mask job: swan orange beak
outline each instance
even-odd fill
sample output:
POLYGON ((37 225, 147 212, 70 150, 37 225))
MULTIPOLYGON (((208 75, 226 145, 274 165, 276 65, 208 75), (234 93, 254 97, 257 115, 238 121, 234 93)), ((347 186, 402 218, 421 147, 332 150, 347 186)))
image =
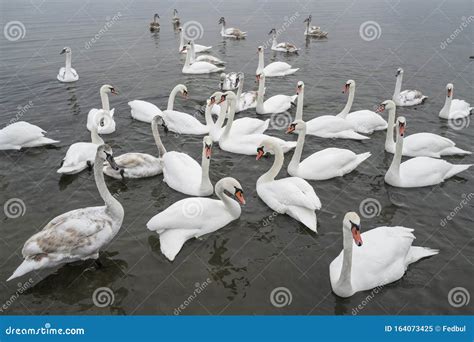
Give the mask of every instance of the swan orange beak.
POLYGON ((239 189, 237 191, 236 189, 235 196, 242 205, 245 205, 246 203, 245 199, 243 195, 243 191, 239 189))
POLYGON ((111 88, 111 94, 116 95, 118 95, 117 89, 116 91, 114 87, 112 90, 111 88))
POLYGON ((377 113, 381 113, 384 112, 385 108, 385 105, 382 104, 378 106, 376 110, 377 113))
POLYGON ((404 136, 405 130, 405 125, 403 124, 402 123, 399 127, 400 136, 404 136))
POLYGON ((257 153, 256 160, 258 160, 262 158, 265 153, 263 149, 263 147, 259 147, 258 149, 257 147, 257 153))
POLYGON ((452 93, 452 89, 448 89, 447 93, 447 97, 451 97, 452 93))
POLYGON ((290 124, 286 131, 287 134, 291 133, 295 131, 295 126, 294 124, 290 124))
POLYGON ((354 241, 355 242, 357 246, 362 246, 363 243, 362 240, 360 232, 360 227, 358 226, 353 225, 351 229, 352 234, 354 241))
POLYGON ((342 93, 345 94, 348 92, 349 86, 348 84, 345 84, 343 88, 342 93))
POLYGON ((205 147, 205 157, 208 159, 210 159, 212 151, 212 147, 211 146, 206 144, 205 147))

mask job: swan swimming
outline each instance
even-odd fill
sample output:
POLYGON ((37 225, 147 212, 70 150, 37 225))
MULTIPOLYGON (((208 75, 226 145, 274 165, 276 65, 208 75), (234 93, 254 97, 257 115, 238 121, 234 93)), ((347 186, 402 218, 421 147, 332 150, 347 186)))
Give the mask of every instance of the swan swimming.
POLYGON ((61 67, 57 76, 57 79, 62 82, 68 83, 77 81, 79 78, 79 76, 75 69, 71 67, 72 61, 72 51, 70 47, 64 47, 60 53, 60 55, 66 54, 66 62, 65 67, 61 67))
POLYGON ((110 109, 108 94, 117 95, 119 94, 114 87, 110 85, 106 84, 100 88, 100 95, 102 104, 102 108, 98 109, 94 108, 89 111, 87 121, 87 128, 90 132, 94 127, 98 127, 98 134, 109 134, 115 132, 116 124, 114 120, 114 109, 110 109), (101 125, 101 120, 103 120, 103 125, 101 125))

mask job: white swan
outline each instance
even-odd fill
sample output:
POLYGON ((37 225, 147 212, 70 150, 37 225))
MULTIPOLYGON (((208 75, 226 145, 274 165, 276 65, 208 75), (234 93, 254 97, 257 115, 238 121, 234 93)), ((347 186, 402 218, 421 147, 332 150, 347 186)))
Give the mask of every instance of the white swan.
POLYGON ((335 294, 341 297, 349 297, 358 292, 368 290, 394 282, 402 278, 409 265, 423 258, 438 254, 439 250, 424 247, 412 246, 414 240, 413 229, 400 226, 384 226, 375 228, 360 234, 360 217, 354 212, 348 212, 345 216, 343 222, 343 251, 330 263, 329 270, 331 286, 335 294), (353 239, 358 247, 354 247, 353 239))
MULTIPOLYGON (((455 146, 456 144, 451 140, 436 134, 424 132, 409 135, 409 136, 404 139, 402 155, 411 157, 422 156, 437 158, 450 155, 469 155, 471 152, 463 150, 455 146)), ((396 114, 396 106, 394 102, 390 100, 386 100, 379 107, 378 111, 388 110, 388 126, 385 144, 385 150, 390 153, 395 153, 395 148, 396 150, 393 134, 393 130, 396 114)))
MULTIPOLYGON (((352 124, 341 118, 333 115, 325 115, 306 121, 306 135, 312 135, 324 138, 338 138, 359 140, 370 139, 354 131, 352 124)), ((303 120, 304 85, 303 81, 299 81, 297 85, 297 103, 296 116, 295 120, 303 120)))
POLYGON ((217 23, 222 25, 221 30, 221 36, 224 37, 229 38, 242 39, 246 37, 248 32, 244 32, 237 28, 226 28, 226 22, 224 17, 222 17, 218 20, 220 21, 217 23))
POLYGON ((274 154, 275 158, 273 165, 267 172, 258 178, 256 185, 258 196, 273 210, 281 214, 286 214, 298 221, 302 223, 312 231, 317 232, 317 220, 315 210, 321 209, 321 203, 312 186, 305 180, 299 177, 288 177, 275 180, 282 167, 284 160, 283 152, 279 144, 271 138, 265 140, 259 144, 257 157, 257 161, 267 152, 274 154))
POLYGON ((220 90, 225 91, 238 89, 237 88, 240 82, 240 74, 244 75, 242 74, 244 73, 236 72, 232 72, 228 73, 221 73, 220 78, 220 90))
POLYGON ((449 83, 446 87, 447 93, 444 106, 439 113, 439 117, 446 119, 459 119, 464 118, 469 116, 474 108, 470 106, 470 104, 463 100, 453 99, 454 88, 453 84, 449 83))
POLYGON ((225 62, 218 58, 208 54, 200 55, 196 57, 195 46, 194 48, 195 45, 193 40, 190 41, 191 60, 191 64, 195 63, 197 60, 198 62, 202 61, 214 64, 215 65, 223 65, 226 63, 225 62))
MULTIPOLYGON (((219 72, 220 72, 226 69, 223 67, 219 67, 211 63, 202 61, 195 61, 195 62, 191 64, 191 61, 192 53, 187 53, 185 63, 182 69, 182 73, 187 74, 205 74, 219 72)), ((186 46, 188 48, 186 49, 191 49, 189 42, 186 46)))
MULTIPOLYGON (((185 44, 184 37, 184 35, 182 27, 179 27, 178 29, 180 42, 178 51, 181 53, 186 53, 186 55, 189 50, 190 52, 190 46, 187 46, 190 44, 185 44)), ((194 51, 197 53, 203 52, 212 49, 212 46, 206 46, 198 44, 194 44, 194 51)))
POLYGON ((396 104, 398 106, 411 106, 420 104, 424 102, 428 97, 423 95, 421 91, 415 90, 407 90, 401 91, 404 70, 398 67, 396 75, 396 83, 394 93, 392 99, 396 104))
POLYGON ((36 147, 59 143, 59 141, 50 139, 44 136, 46 132, 40 127, 24 121, 18 121, 7 126, 0 130, 0 150, 20 150, 21 148, 36 147))
POLYGON ((421 187, 434 185, 438 184, 451 177, 469 168, 473 164, 462 164, 454 165, 444 160, 427 157, 416 157, 408 160, 400 164, 401 160, 406 123, 405 117, 399 117, 396 124, 397 140, 395 153, 391 164, 385 176, 385 182, 393 186, 406 188, 415 187, 421 187))
POLYGON ((233 194, 241 204, 245 204, 242 187, 238 181, 233 178, 228 177, 220 180, 216 183, 215 192, 219 200, 199 197, 182 199, 150 219, 147 224, 147 228, 152 231, 156 231, 160 237, 160 245, 161 251, 169 260, 173 261, 186 241, 192 238, 198 238, 222 228, 231 222, 239 218, 241 214, 241 209, 239 203, 231 198, 227 193, 233 194))
POLYGON ((149 28, 151 32, 155 32, 160 30, 160 25, 158 21, 159 17, 160 18, 158 14, 156 14, 158 13, 154 14, 153 22, 150 23, 149 28))
POLYGON ((22 250, 22 254, 25 259, 8 280, 14 279, 34 270, 53 267, 66 263, 89 259, 98 259, 100 249, 107 245, 118 232, 123 222, 124 212, 122 205, 111 195, 105 183, 102 168, 104 161, 108 161, 112 166, 116 167, 112 154, 112 149, 107 145, 101 145, 97 150, 94 166, 94 177, 100 195, 105 204, 104 206, 89 207, 70 211, 54 218, 39 232, 35 234, 26 241, 22 250))
MULTIPOLYGON (((244 135, 239 133, 235 134, 231 133, 234 119, 236 96, 233 92, 229 91, 224 94, 221 98, 221 101, 228 100, 230 104, 230 110, 228 114, 228 119, 227 124, 219 140, 219 145, 222 150, 234 153, 249 155, 257 155, 257 149, 262 141, 271 137, 264 134, 250 134, 244 135)), ((296 146, 296 142, 287 141, 277 138, 273 138, 275 142, 279 144, 282 149, 285 153, 296 146)))
POLYGON ((312 16, 310 14, 308 18, 304 20, 304 23, 306 23, 306 28, 304 34, 306 36, 318 38, 326 38, 328 34, 328 32, 322 31, 320 27, 318 26, 311 26, 312 16))
POLYGON ((100 134, 109 134, 115 132, 116 125, 113 118, 114 114, 114 109, 110 109, 108 94, 118 95, 118 93, 113 86, 109 85, 103 85, 100 89, 100 94, 102 105, 102 109, 98 109, 94 108, 90 110, 88 114, 87 124, 87 128, 90 132, 93 127, 99 127, 98 132, 100 134), (99 124, 103 119, 103 126, 99 124))
POLYGON ((361 164, 365 160, 372 155, 370 152, 360 154, 356 154, 348 149, 332 148, 327 148, 312 154, 300 162, 304 144, 306 132, 306 123, 298 119, 288 127, 287 133, 297 132, 298 136, 297 145, 292 158, 288 166, 288 173, 292 176, 299 177, 310 180, 325 180, 337 177, 341 177, 351 172, 361 164))
POLYGON ((159 153, 159 158, 149 154, 134 152, 126 153, 116 157, 115 160, 116 164, 119 168, 118 169, 112 166, 105 165, 103 170, 104 174, 116 179, 135 178, 141 178, 152 177, 162 173, 163 167, 162 157, 166 152, 161 140, 158 129, 158 124, 162 124, 163 119, 159 116, 152 118, 151 127, 154 139, 159 153))
POLYGON ((62 82, 68 83, 77 81, 79 78, 79 76, 75 69, 71 67, 72 57, 72 51, 70 47, 64 47, 60 53, 61 55, 64 54, 66 55, 66 60, 65 67, 61 67, 57 76, 57 79, 62 82))
POLYGON ((172 22, 174 25, 178 25, 180 21, 180 18, 178 17, 178 13, 177 9, 173 9, 173 13, 172 22))
POLYGON ((378 114, 372 111, 368 110, 362 110, 350 112, 352 105, 355 93, 355 88, 356 84, 354 80, 348 80, 344 87, 344 93, 349 93, 347 102, 344 108, 337 116, 342 118, 353 125, 354 129, 359 133, 366 134, 371 134, 375 131, 381 130, 385 130, 387 127, 387 122, 378 114))
POLYGON ((256 71, 256 75, 263 73, 268 77, 273 77, 284 76, 293 74, 300 69, 298 68, 293 68, 288 63, 279 61, 271 63, 264 67, 264 50, 263 46, 258 46, 258 58, 259 56, 258 66, 256 71))
POLYGON ((290 96, 281 94, 275 95, 271 97, 264 101, 265 79, 265 73, 263 72, 257 75, 257 79, 259 83, 257 95, 256 114, 264 114, 281 113, 285 112, 290 109, 297 97, 297 95, 290 96))
MULTIPOLYGON (((256 108, 257 102, 258 91, 251 91, 243 92, 244 78, 244 73, 237 73, 235 81, 237 85, 237 95, 238 101, 236 105, 236 113, 249 109, 256 108)), ((220 109, 218 104, 214 104, 212 108, 212 114, 216 115, 220 115, 220 109)), ((264 89, 263 95, 265 92, 265 87, 264 89)), ((225 87, 221 87, 221 91, 222 89, 225 87)), ((221 76, 222 78, 222 73, 221 76)))
POLYGON ((271 50, 282 52, 291 53, 296 53, 299 49, 293 44, 287 42, 279 43, 278 43, 276 39, 277 35, 277 31, 274 27, 269 33, 269 35, 273 35, 272 39, 272 43, 271 50))

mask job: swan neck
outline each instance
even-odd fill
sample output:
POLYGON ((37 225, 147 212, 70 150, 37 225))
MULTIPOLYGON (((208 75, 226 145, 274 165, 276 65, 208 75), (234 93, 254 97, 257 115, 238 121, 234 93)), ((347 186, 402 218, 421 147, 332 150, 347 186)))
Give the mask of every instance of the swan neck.
MULTIPOLYGON (((234 120, 235 114, 235 99, 231 99, 230 102, 230 110, 227 116, 227 123, 224 131, 221 138, 223 139, 223 140, 228 138, 234 120)), ((221 113, 219 116, 219 120, 221 117, 225 118, 225 110, 223 114, 221 108, 221 113)))
POLYGON ((343 118, 346 118, 350 111, 352 106, 355 94, 355 87, 353 88, 349 88, 349 93, 347 101, 345 106, 341 112, 340 112, 339 116, 343 118))
POLYGON ((123 208, 119 201, 115 197, 111 195, 105 183, 103 169, 103 158, 102 160, 97 153, 94 164, 94 175, 97 188, 101 197, 105 203, 106 207, 111 212, 113 217, 119 218, 123 218, 123 208))
POLYGON ((162 142, 159 132, 157 124, 154 119, 153 121, 152 119, 152 130, 153 136, 159 152, 159 156, 161 159, 166 152, 166 150, 162 142))
POLYGON ((211 109, 212 111, 212 106, 209 106, 206 102, 205 113, 205 119, 206 125, 209 129, 209 130, 213 128, 215 125, 214 120, 213 122, 212 116, 211 109))
MULTIPOLYGON (((168 101, 167 108, 167 110, 171 111, 174 110, 174 104, 176 95, 179 91, 179 89, 177 85, 176 87, 174 87, 170 94, 168 101)), ((187 54, 186 60, 188 60, 190 55, 191 54, 187 54)))
POLYGON ((205 147, 203 147, 202 155, 201 168, 202 169, 201 176, 201 188, 204 189, 209 187, 212 186, 211 183, 209 176, 210 160, 211 159, 206 157, 205 147))
POLYGON ((300 163, 303 149, 304 145, 306 132, 306 128, 302 128, 304 129, 298 134, 297 144, 293 155, 288 167, 288 169, 293 169, 291 170, 296 171, 300 163))
POLYGON ((338 282, 338 286, 342 286, 346 288, 348 287, 348 291, 352 288, 351 283, 352 256, 353 245, 352 237, 346 229, 343 229, 343 259, 342 263, 341 272, 338 282))
POLYGON ((229 211, 232 217, 236 218, 240 216, 241 212, 241 208, 239 204, 234 200, 227 195, 224 191, 224 187, 219 183, 217 183, 216 186, 215 191, 216 195, 224 204, 229 211))
POLYGON ((259 59, 258 66, 257 70, 261 70, 260 71, 264 69, 264 55, 263 51, 259 51, 259 59))
POLYGON ((398 97, 400 93, 402 85, 403 74, 400 74, 397 76, 396 83, 393 97, 398 97))
POLYGON ((275 153, 275 157, 274 162, 272 166, 261 178, 264 182, 268 182, 273 181, 280 171, 283 165, 284 159, 283 152, 281 148, 276 148, 274 152, 275 153))
POLYGON ((100 94, 102 105, 102 109, 108 112, 110 111, 110 107, 108 94, 104 91, 103 92, 101 89, 100 94))
POLYGON ((276 48, 277 44, 276 35, 273 35, 272 44, 272 49, 275 48, 276 48))
POLYGON ((402 157, 403 145, 403 136, 399 135, 397 130, 397 139, 396 143, 394 156, 391 164, 389 168, 388 172, 391 172, 398 176, 399 174, 400 165, 402 157))
POLYGON ((394 131, 394 127, 396 112, 396 108, 392 108, 388 110, 388 122, 386 138, 385 144, 385 148, 388 149, 394 144, 394 139, 393 135, 394 131))
POLYGON ((243 88, 243 80, 242 78, 239 82, 239 85, 237 91, 237 100, 240 101, 240 98, 242 94, 243 88))
POLYGON ((441 112, 447 112, 445 113, 449 114, 453 95, 450 96, 446 96, 444 105, 442 109, 441 108, 441 112))
POLYGON ((191 64, 195 62, 196 58, 195 51, 194 42, 192 45, 191 43, 190 50, 191 55, 190 60, 190 62, 191 64))
POLYGON ((65 65, 66 73, 70 72, 71 71, 72 63, 72 52, 68 52, 70 53, 66 53, 66 60, 65 65))
POLYGON ((179 50, 180 54, 181 52, 184 47, 184 37, 182 29, 180 32, 180 37, 179 37, 180 39, 179 50))
POLYGON ((104 143, 103 139, 99 136, 98 131, 97 125, 92 125, 91 132, 91 141, 93 144, 100 145, 104 144, 104 143))
POLYGON ((304 89, 301 89, 297 97, 297 107, 296 111, 295 120, 303 120, 303 112, 304 94, 304 89))
POLYGON ((257 98, 257 104, 256 108, 257 112, 263 112, 264 98, 265 80, 265 78, 260 78, 258 87, 257 98))

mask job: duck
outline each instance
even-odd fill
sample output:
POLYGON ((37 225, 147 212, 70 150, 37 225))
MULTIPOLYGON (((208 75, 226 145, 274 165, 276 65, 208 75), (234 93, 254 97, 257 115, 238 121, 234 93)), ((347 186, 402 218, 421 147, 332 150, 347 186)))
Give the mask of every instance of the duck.
MULTIPOLYGON (((413 157, 422 156, 437 158, 450 155, 468 155, 472 152, 458 148, 452 140, 433 133, 423 132, 416 133, 404 138, 402 153, 403 156, 413 157)), ((391 153, 395 153, 396 147, 394 140, 393 134, 396 115, 396 106, 394 102, 390 100, 382 102, 377 111, 381 112, 387 110, 388 112, 388 126, 385 144, 385 151, 391 153)))
POLYGON ((348 99, 346 105, 342 111, 336 116, 344 119, 348 122, 352 124, 356 132, 364 134, 371 134, 375 131, 378 131, 387 129, 388 124, 381 116, 373 111, 367 110, 361 110, 350 112, 354 98, 356 83, 354 80, 349 80, 345 83, 343 93, 348 93, 348 99))
POLYGON ((194 45, 194 40, 190 40, 191 62, 191 64, 195 63, 196 61, 201 62, 201 61, 210 63, 215 65, 219 65, 220 66, 225 65, 225 62, 218 58, 208 54, 202 54, 196 57, 196 55, 194 45))
POLYGON ((290 96, 281 94, 275 95, 271 97, 264 101, 265 79, 265 71, 257 75, 257 81, 259 82, 257 95, 256 114, 273 114, 282 113, 288 111, 294 103, 297 97, 297 95, 290 96))
MULTIPOLYGON (((187 53, 185 63, 182 69, 182 74, 206 74, 225 71, 225 67, 219 67, 211 63, 203 61, 196 61, 191 64, 192 53, 187 53)), ((189 51, 191 48, 189 42, 186 47, 189 51)))
POLYGON ((295 73, 300 68, 293 68, 288 63, 279 61, 271 63, 264 67, 264 47, 259 45, 258 49, 258 53, 259 59, 258 66, 256 71, 256 75, 263 73, 268 77, 276 77, 290 75, 295 73))
MULTIPOLYGON (((365 140, 370 138, 356 132, 351 124, 344 119, 333 115, 323 115, 310 120, 306 122, 306 134, 317 136, 323 138, 338 138, 342 139, 365 140)), ((297 84, 297 106, 295 120, 303 120, 304 89, 305 85, 301 80, 297 84)))
POLYGON ((277 213, 282 214, 286 214, 301 223, 312 231, 317 233, 317 219, 315 211, 321 209, 321 203, 312 186, 305 180, 299 177, 288 177, 275 180, 282 167, 284 160, 284 155, 279 143, 272 138, 267 138, 260 143, 257 149, 257 154, 256 159, 260 160, 267 152, 275 155, 275 159, 271 168, 264 174, 258 178, 256 185, 257 194, 264 203, 277 213))
POLYGON ((105 183, 102 170, 105 160, 113 167, 118 168, 115 163, 112 149, 108 144, 98 146, 94 163, 94 177, 98 191, 105 205, 72 210, 56 217, 52 220, 40 231, 29 238, 23 246, 22 253, 24 260, 8 279, 7 281, 17 278, 32 271, 54 267, 67 263, 90 259, 98 260, 99 256, 99 251, 111 242, 121 228, 124 216, 124 210, 121 204, 110 192, 105 183))
POLYGON ((212 233, 226 226, 231 222, 237 220, 241 214, 241 209, 240 204, 244 205, 245 201, 242 186, 235 178, 230 177, 226 177, 219 180, 215 186, 215 193, 218 198, 217 200, 203 197, 186 198, 176 202, 163 211, 152 217, 147 223, 147 230, 154 231, 159 235, 161 252, 168 260, 173 261, 187 240, 194 238, 199 238, 204 235, 212 233), (230 197, 229 194, 235 196, 236 200, 230 197))
POLYGON ((304 35, 308 37, 321 38, 325 38, 328 36, 328 32, 322 31, 320 27, 318 26, 311 26, 312 16, 313 15, 309 15, 304 21, 305 24, 306 22, 306 28, 304 34, 304 35))
POLYGON ((269 33, 269 35, 273 35, 272 39, 272 43, 271 50, 281 52, 292 53, 296 53, 299 49, 293 44, 286 42, 281 43, 277 43, 276 36, 277 38, 277 32, 275 28, 273 28, 269 33))
POLYGON ((218 22, 218 24, 222 25, 221 30, 221 36, 227 38, 242 39, 246 38, 248 32, 244 32, 237 28, 226 28, 226 22, 224 17, 221 17, 218 22))
POLYGON ((109 134, 115 132, 116 126, 114 119, 114 109, 110 109, 108 94, 118 95, 118 93, 114 87, 110 85, 106 84, 100 88, 100 94, 102 105, 102 109, 98 109, 94 108, 90 110, 88 114, 87 124, 87 128, 90 132, 94 127, 98 127, 98 134, 109 134), (99 124, 103 119, 103 126, 99 124))
MULTIPOLYGON (((187 46, 190 44, 185 44, 184 37, 183 28, 179 26, 178 30, 180 42, 178 51, 183 54, 187 54, 188 51, 190 51, 190 46, 187 46)), ((211 47, 213 46, 206 46, 198 44, 194 44, 194 49, 195 53, 199 53, 207 51, 213 48, 211 47)))
POLYGON ((443 108, 439 111, 439 117, 445 119, 456 119, 465 118, 469 116, 474 107, 471 107, 469 103, 463 100, 453 99, 454 87, 453 83, 448 83, 446 87, 447 93, 445 101, 443 108))
POLYGON ((345 298, 350 297, 359 291, 365 291, 395 282, 403 277, 409 265, 422 259, 438 254, 439 250, 426 247, 412 246, 415 237, 413 233, 414 229, 401 226, 385 226, 374 228, 361 234, 360 218, 356 212, 347 212, 343 220, 343 249, 340 253, 329 265, 330 282, 333 291, 337 296, 345 298))
POLYGON ((298 133, 297 145, 292 158, 287 169, 289 175, 296 177, 300 177, 307 180, 326 180, 337 177, 341 177, 353 171, 364 161, 371 156, 371 152, 356 154, 348 149, 334 148, 335 147, 327 148, 312 154, 302 161, 301 159, 306 133, 306 123, 301 120, 297 120, 289 125, 286 133, 298 133))
POLYGON ((428 97, 422 94, 422 92, 417 90, 407 90, 401 91, 403 77, 404 71, 402 68, 398 68, 396 74, 396 83, 394 93, 392 99, 397 106, 412 106, 422 104, 428 97))
POLYGON ((159 17, 160 18, 158 14, 156 12, 154 15, 153 22, 150 23, 149 28, 151 32, 155 32, 160 30, 160 25, 158 21, 159 17))
POLYGON ((0 130, 0 150, 19 150, 23 148, 40 147, 40 146, 51 145, 59 143, 60 141, 51 139, 44 136, 47 132, 40 127, 24 121, 18 121, 13 123, 12 123, 0 130))
POLYGON ((65 67, 61 67, 57 76, 57 79, 61 82, 67 83, 74 82, 78 81, 79 77, 79 76, 75 69, 71 67, 72 59, 72 51, 70 47, 64 47, 60 53, 60 55, 66 54, 66 62, 65 67))
POLYGON ((172 22, 174 25, 179 25, 180 21, 180 18, 178 17, 178 13, 177 9, 173 9, 173 13, 172 22))
POLYGON ((396 124, 396 130, 397 136, 395 153, 391 164, 385 175, 385 182, 390 185, 397 187, 405 188, 422 187, 436 185, 468 169, 473 164, 459 164, 455 165, 443 160, 424 156, 411 158, 401 164, 402 154, 406 124, 406 119, 403 117, 398 117, 396 124))

